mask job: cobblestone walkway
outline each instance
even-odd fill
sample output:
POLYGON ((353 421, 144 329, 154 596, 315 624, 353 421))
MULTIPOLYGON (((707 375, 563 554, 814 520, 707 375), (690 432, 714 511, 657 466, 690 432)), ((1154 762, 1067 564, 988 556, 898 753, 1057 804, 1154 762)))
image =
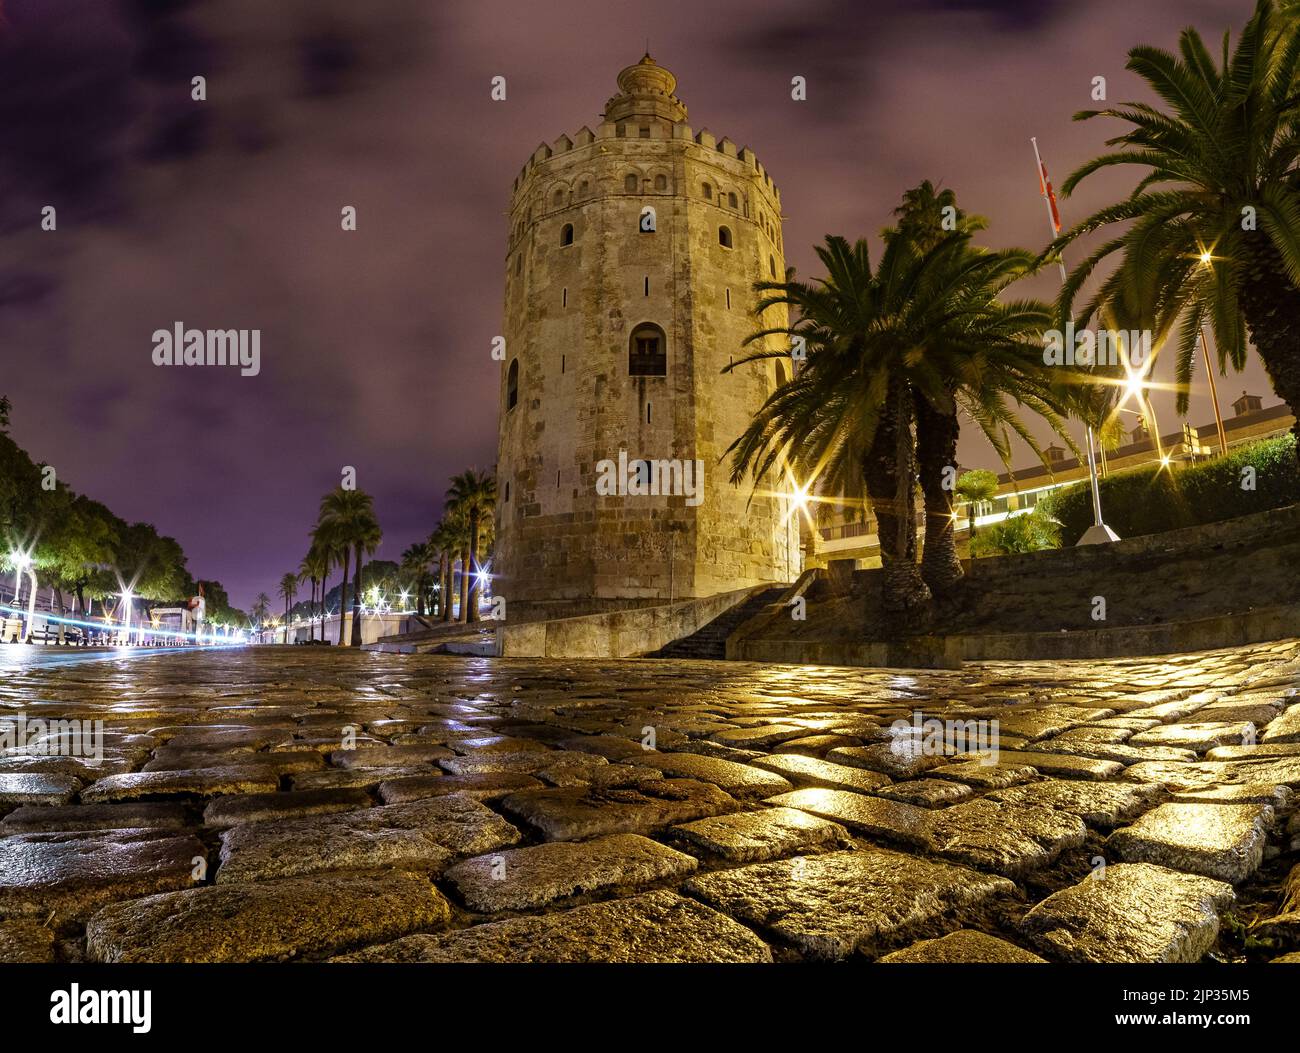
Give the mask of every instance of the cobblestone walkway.
POLYGON ((987 663, 956 672, 913 672, 673 661, 569 662, 385 655, 315 648, 229 650, 67 663, 0 654, 0 724, 9 728, 0 774, 0 961, 238 961, 298 958, 376 961, 737 961, 873 959, 888 961, 1171 961, 1300 959, 1300 830, 1288 804, 1300 777, 1300 641, 1194 655, 1075 663, 987 663), (932 731, 914 715, 947 721, 945 741, 997 727, 997 756, 935 752, 932 731), (102 764, 70 753, 54 720, 104 721, 102 764))

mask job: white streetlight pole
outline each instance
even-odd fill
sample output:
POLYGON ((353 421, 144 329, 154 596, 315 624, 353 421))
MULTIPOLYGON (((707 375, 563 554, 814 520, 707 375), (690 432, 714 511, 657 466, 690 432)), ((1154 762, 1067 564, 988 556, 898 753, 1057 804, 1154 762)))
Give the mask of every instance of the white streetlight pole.
MULTIPOLYGON (((1103 522, 1094 443, 1094 429, 1089 421, 1086 426, 1087 461, 1094 517, 1094 525, 1086 530, 1077 543, 1077 545, 1103 543, 1119 540, 1118 535, 1103 522)), ((1036 138, 1031 137, 1038 169, 1041 190, 1053 238, 1059 237, 1060 228, 1053 206, 1045 166, 1042 161, 1036 138)), ((1062 259, 1058 256, 1058 264, 1063 285, 1068 281, 1067 273, 1062 259)))

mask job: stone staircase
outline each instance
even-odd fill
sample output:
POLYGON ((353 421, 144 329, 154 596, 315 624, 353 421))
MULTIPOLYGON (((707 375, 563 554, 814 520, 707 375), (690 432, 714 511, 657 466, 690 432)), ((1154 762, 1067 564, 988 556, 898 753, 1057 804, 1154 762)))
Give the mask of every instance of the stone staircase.
POLYGON ((690 635, 675 641, 648 656, 655 658, 722 660, 726 657, 725 650, 727 638, 742 624, 758 614, 767 606, 776 602, 788 586, 779 586, 759 592, 725 612, 690 635))

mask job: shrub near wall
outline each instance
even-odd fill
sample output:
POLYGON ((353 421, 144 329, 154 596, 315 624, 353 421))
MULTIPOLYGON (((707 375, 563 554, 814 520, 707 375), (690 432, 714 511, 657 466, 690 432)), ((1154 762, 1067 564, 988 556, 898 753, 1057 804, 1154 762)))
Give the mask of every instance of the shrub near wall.
MULTIPOLYGON (((1215 460, 1170 470, 1152 466, 1119 473, 1100 481, 1103 518, 1122 539, 1224 520, 1300 502, 1300 469, 1297 464, 1294 435, 1248 445, 1215 460), (1254 468, 1253 489, 1244 488, 1248 468, 1254 468)), ((1082 483, 1051 493, 1040 506, 1062 524, 1062 546, 1074 545, 1093 520, 1089 485, 1082 483)))

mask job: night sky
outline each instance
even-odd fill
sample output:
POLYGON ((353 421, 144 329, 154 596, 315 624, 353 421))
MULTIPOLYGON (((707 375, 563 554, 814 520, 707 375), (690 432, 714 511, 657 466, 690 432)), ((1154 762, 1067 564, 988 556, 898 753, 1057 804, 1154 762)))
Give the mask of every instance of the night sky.
MULTIPOLYGON (((180 540, 194 576, 220 579, 241 608, 299 564, 320 497, 350 464, 375 501, 386 538, 377 557, 392 559, 435 525, 449 474, 495 463, 498 369, 488 352, 500 325, 510 183, 536 145, 596 123, 620 71, 646 50, 676 74, 691 126, 751 147, 783 192, 786 257, 804 278, 816 274, 811 246, 829 232, 876 236, 904 189, 926 178, 954 188, 963 207, 991 218, 985 244, 1042 247, 1048 235, 1028 137, 1037 135, 1056 185, 1120 128, 1116 122, 1071 123, 1072 113, 1091 106, 1092 77, 1106 76, 1111 103, 1144 96, 1123 63, 1135 43, 1174 47, 1178 30, 1194 23, 1212 43, 1249 17, 1248 0, 1016 0, 703 0, 502 2, 493 0, 0 0, 0 391, 13 401, 12 437, 73 487, 180 540), (197 328, 261 328, 261 375, 242 378, 236 369, 154 367, 151 333, 179 321, 197 328), (490 101, 490 78, 507 77, 508 101, 490 101), (790 100, 792 76, 808 78, 808 102, 790 100), (357 207, 359 231, 340 230, 342 206, 357 207), (208 102, 190 100, 192 76, 207 77, 208 102), (58 231, 40 231, 40 210, 57 207, 58 231)), ((1060 205, 1066 225, 1132 187, 1128 176, 1096 176, 1060 205)), ((1276 402, 1255 364, 1219 384, 1224 410, 1244 386, 1276 402)), ((997 467, 989 447, 967 429, 960 451, 963 465, 997 467)), ((1200 372, 1190 415, 1197 425, 1213 419, 1200 372)), ((1163 432, 1177 429, 1170 398, 1157 402, 1163 432)), ((1022 291, 1052 297, 1051 274, 1022 291)))

